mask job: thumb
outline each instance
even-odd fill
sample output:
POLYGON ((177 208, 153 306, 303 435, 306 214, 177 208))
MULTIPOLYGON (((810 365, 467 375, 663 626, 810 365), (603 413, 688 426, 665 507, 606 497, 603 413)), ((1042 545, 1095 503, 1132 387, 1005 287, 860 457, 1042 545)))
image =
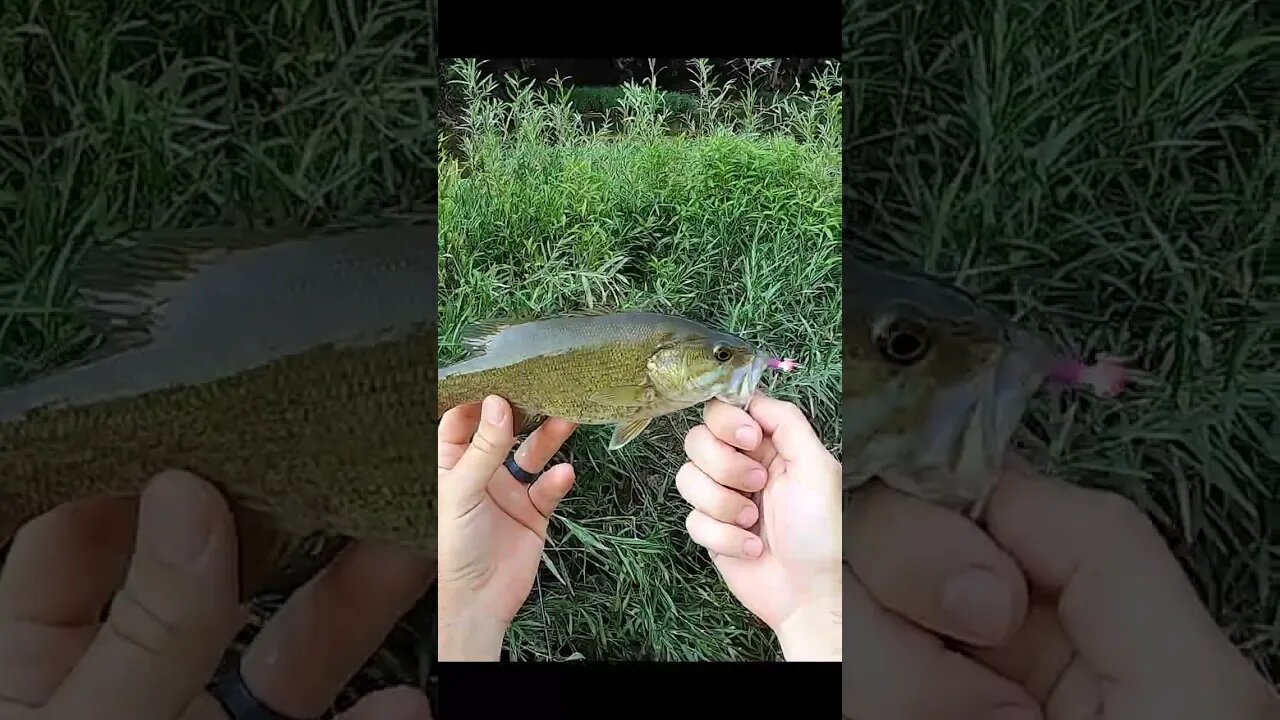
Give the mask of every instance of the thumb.
POLYGON ((141 720, 168 720, 179 716, 205 686, 243 619, 236 593, 236 541, 232 514, 215 488, 191 474, 172 471, 156 476, 142 494, 135 550, 125 584, 112 603, 109 615, 97 637, 50 702, 50 717, 126 717, 141 720))
MULTIPOLYGON (((790 462, 812 462, 829 464, 834 469, 838 469, 838 464, 817 435, 803 411, 792 403, 757 394, 750 404, 748 412, 760 425, 765 435, 769 437, 776 452, 790 462)), ((825 477, 830 473, 813 473, 825 477)))
POLYGON ((1040 476, 1016 458, 1010 461, 1016 467, 995 486, 987 511, 988 529, 995 540, 1017 561, 1035 588, 1057 599, 1058 620, 1076 648, 1101 676, 1125 682, 1150 681, 1176 688, 1180 682, 1201 683, 1205 668, 1238 668, 1244 660, 1226 640, 1158 532, 1136 506, 1116 494, 1086 489, 1040 476))
POLYGON ((493 475, 502 465, 515 441, 512 426, 513 422, 509 404, 501 397, 492 395, 485 398, 482 405, 481 420, 469 445, 457 463, 449 473, 449 492, 452 499, 452 512, 463 512, 475 506, 483 496, 493 475))

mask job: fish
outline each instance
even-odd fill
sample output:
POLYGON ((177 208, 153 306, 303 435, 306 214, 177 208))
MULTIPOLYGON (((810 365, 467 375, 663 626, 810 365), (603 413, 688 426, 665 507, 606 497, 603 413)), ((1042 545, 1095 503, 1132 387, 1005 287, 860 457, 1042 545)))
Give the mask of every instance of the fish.
POLYGON ((914 270, 870 261, 846 252, 843 293, 843 488, 854 491, 877 478, 896 490, 979 519, 998 478, 1009 445, 1032 397, 1063 365, 1063 353, 1044 335, 1015 323, 958 286, 914 270))
POLYGON ((253 592, 246 564, 257 563, 265 577, 303 537, 319 533, 385 541, 434 558, 437 537, 432 400, 437 363, 435 218, 426 214, 324 228, 256 232, 215 229, 151 233, 118 240, 89 252, 77 268, 81 317, 104 341, 83 359, 0 391, 0 545, 28 520, 66 502, 94 496, 135 496, 150 477, 167 469, 184 469, 212 482, 229 500, 239 525, 276 540, 268 547, 242 547, 242 595, 253 592))
POLYGON ((655 418, 689 408, 714 398, 747 409, 771 357, 740 337, 714 329, 684 317, 650 312, 606 312, 582 311, 541 319, 491 320, 475 324, 463 333, 468 357, 438 370, 438 411, 442 415, 453 407, 479 402, 491 394, 505 398, 519 417, 515 424, 526 429, 539 418, 558 417, 582 425, 614 425, 608 449, 620 450, 644 432, 655 418))

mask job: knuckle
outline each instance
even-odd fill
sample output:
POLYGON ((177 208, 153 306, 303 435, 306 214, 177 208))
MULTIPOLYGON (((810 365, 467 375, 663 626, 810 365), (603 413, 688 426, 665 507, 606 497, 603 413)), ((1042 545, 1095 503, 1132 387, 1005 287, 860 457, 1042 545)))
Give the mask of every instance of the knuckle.
POLYGON ((168 618, 127 583, 116 595, 110 612, 104 625, 105 631, 108 635, 148 656, 165 657, 172 654, 172 649, 181 645, 187 635, 178 623, 168 618))
POLYGON ((788 401, 783 401, 782 413, 787 424, 807 423, 807 418, 802 410, 792 402, 788 401))
POLYGON ((477 434, 473 440, 473 446, 482 453, 492 455, 505 454, 504 443, 489 430, 483 430, 477 434))
POLYGON ((690 430, 686 435, 684 439, 684 450, 686 455, 691 457, 697 452, 697 448, 705 441, 706 435, 710 433, 710 430, 706 424, 699 424, 690 430))
POLYGON ((695 466, 690 462, 686 462, 677 472, 675 478, 675 482, 677 490, 686 501, 692 502, 690 494, 690 484, 693 479, 693 473, 695 466))
POLYGON ((698 512, 696 509, 689 512, 686 517, 685 522, 686 531, 694 541, 701 545, 705 545, 699 529, 699 523, 697 519, 698 512))
POLYGON ((730 494, 718 494, 714 502, 715 517, 723 522, 730 523, 734 522, 739 514, 746 506, 747 501, 735 493, 730 494))
POLYGON ((739 556, 741 543, 735 541, 736 529, 727 526, 702 510, 696 509, 686 517, 686 526, 691 538, 697 544, 709 550, 724 555, 739 556))
POLYGON ((717 404, 716 406, 709 409, 706 418, 708 425, 714 428, 722 433, 726 431, 732 432, 733 428, 742 423, 742 417, 738 408, 722 404, 717 404))
POLYGON ((705 423, 710 423, 719 413, 719 403, 714 401, 708 402, 703 405, 701 415, 705 423))

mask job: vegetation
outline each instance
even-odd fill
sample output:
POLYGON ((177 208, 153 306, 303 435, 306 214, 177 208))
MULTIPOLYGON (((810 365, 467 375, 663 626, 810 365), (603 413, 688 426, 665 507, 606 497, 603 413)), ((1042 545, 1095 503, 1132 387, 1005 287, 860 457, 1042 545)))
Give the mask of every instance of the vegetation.
MULTIPOLYGON (((827 67, 809 103, 786 95, 764 104, 753 91, 717 86, 713 77, 700 76, 697 104, 685 110, 679 131, 671 126, 671 107, 652 83, 621 88, 618 120, 588 126, 563 82, 542 86, 511 77, 505 97, 498 97, 499 83, 473 62, 446 67, 445 81, 457 84, 463 101, 454 131, 441 142, 456 148, 440 168, 440 348, 442 365, 461 358, 461 334, 469 323, 499 317, 541 317, 568 310, 640 308, 678 314, 736 333, 781 356, 801 358, 803 371, 767 379, 767 393, 794 401, 807 412, 838 457, 840 364, 839 153, 840 101, 836 66, 827 67)), ((774 637, 731 597, 703 549, 690 542, 683 523, 690 509, 674 489, 674 474, 684 462, 683 435, 700 421, 700 408, 657 420, 641 437, 614 454, 606 450, 611 427, 581 427, 559 457, 574 462, 579 480, 553 520, 539 585, 508 633, 507 649, 513 659, 733 660, 777 658, 774 637)), ((689 72, 705 72, 706 66, 693 62, 689 72)))
POLYGON ((843 59, 849 133, 845 141, 845 218, 852 245, 877 255, 896 255, 977 291, 1082 355, 1125 355, 1140 373, 1130 393, 1108 401, 1074 393, 1041 396, 1020 442, 1047 468, 1082 484, 1111 488, 1135 500, 1163 530, 1219 622, 1246 653, 1274 678, 1280 643, 1276 629, 1280 459, 1280 342, 1276 333, 1280 293, 1280 104, 1280 26, 1262 19, 1265 6, 1239 0, 1160 3, 1114 1, 910 3, 846 0, 843 59))
POLYGON ((192 0, 140 0, 110 11, 93 1, 50 3, 16 0, 0 5, 0 386, 78 355, 96 339, 67 312, 75 293, 74 261, 88 244, 134 231, 228 223, 264 225, 321 223, 333 218, 424 206, 435 198, 435 66, 429 46, 428 8, 415 0, 377 0, 360 10, 324 3, 255 1, 240 3, 236 11, 216 11, 192 0))
MULTIPOLYGON (((134 232, 214 225, 320 225, 330 220, 425 208, 436 201, 436 77, 431 18, 433 2, 379 0, 357 3, 261 0, 212 5, 192 0, 136 0, 132 2, 8 0, 0 4, 0 386, 16 383, 79 356, 99 339, 73 313, 79 256, 90 245, 134 232)), ((361 691, 419 678, 418 650, 434 629, 433 598, 427 598, 341 697, 336 709, 348 706, 361 691)), ((254 600, 255 619, 228 656, 229 662, 294 586, 308 577, 303 567, 293 583, 254 600)))

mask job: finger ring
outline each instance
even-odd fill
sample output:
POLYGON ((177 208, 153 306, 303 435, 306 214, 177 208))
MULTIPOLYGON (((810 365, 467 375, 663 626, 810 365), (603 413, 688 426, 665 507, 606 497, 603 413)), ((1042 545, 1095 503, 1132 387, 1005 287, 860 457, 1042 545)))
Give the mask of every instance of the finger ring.
POLYGON ((515 451, 513 450, 508 456, 504 464, 506 468, 516 480, 526 485, 534 483, 538 479, 538 474, 532 473, 525 470, 515 461, 515 451))
POLYGON ((247 686, 240 670, 240 663, 236 661, 230 663, 219 679, 212 691, 212 695, 218 702, 231 720, 299 720, 285 715, 269 707, 254 694, 247 686))

